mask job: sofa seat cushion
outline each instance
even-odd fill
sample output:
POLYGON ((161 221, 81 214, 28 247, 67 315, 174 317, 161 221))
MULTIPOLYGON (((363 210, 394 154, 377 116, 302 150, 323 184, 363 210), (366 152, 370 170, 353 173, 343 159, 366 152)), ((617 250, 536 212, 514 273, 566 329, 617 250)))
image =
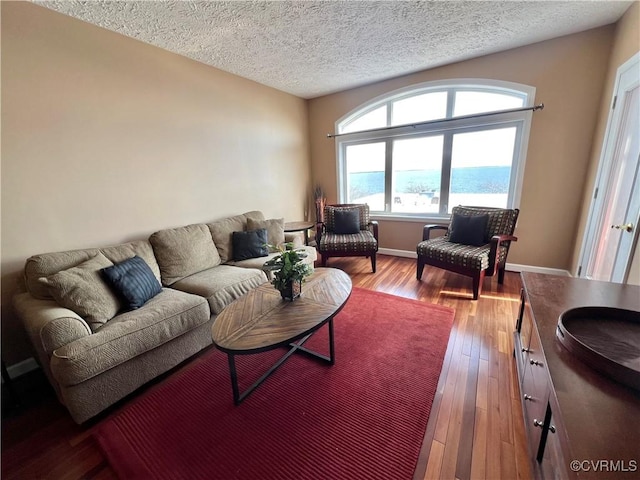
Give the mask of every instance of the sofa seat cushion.
POLYGON ((252 289, 259 286, 267 281, 265 273, 260 270, 226 265, 221 265, 192 275, 173 284, 172 288, 197 295, 206 298, 213 314, 218 314, 229 304, 252 289))
MULTIPOLYGON (((488 268, 489 264, 489 257, 490 247, 488 243, 482 246, 474 246, 455 243, 448 241, 448 236, 444 236, 420 242, 417 246, 417 254, 422 257, 447 263, 474 270, 484 270, 488 268)), ((498 249, 498 260, 502 262, 506 259, 507 251, 506 247, 500 246, 498 249)))
POLYGON ((210 311, 205 299, 176 290, 164 288, 162 292, 150 300, 142 307, 134 311, 124 313, 115 317, 93 334, 76 340, 54 351, 51 361, 51 372, 60 385, 67 386, 76 385, 148 351, 152 350, 189 331, 207 322, 210 318, 210 311))
POLYGON ((190 275, 216 266, 222 262, 208 228, 205 224, 194 224, 177 228, 160 230, 152 234, 149 239, 159 265, 163 285, 168 286, 190 275))
MULTIPOLYGON (((255 258, 239 261, 228 262, 227 265, 231 265, 245 268, 262 269, 265 263, 280 254, 279 252, 269 253, 269 256, 255 258)), ((317 250, 313 247, 301 245, 293 248, 304 250, 307 256, 301 261, 312 266, 317 259, 317 250)))
POLYGON ((344 234, 326 233, 322 234, 319 248, 321 252, 341 252, 346 253, 369 252, 378 250, 378 244, 372 232, 368 230, 361 230, 357 234, 344 234))

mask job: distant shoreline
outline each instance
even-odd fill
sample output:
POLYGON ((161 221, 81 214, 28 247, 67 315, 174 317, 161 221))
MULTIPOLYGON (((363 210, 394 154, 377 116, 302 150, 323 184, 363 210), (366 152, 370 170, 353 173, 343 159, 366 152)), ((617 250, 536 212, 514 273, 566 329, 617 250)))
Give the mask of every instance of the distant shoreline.
MULTIPOLYGON (((456 194, 508 194, 511 171, 511 166, 491 166, 487 167, 473 167, 453 168, 451 172, 451 186, 450 191, 456 194)), ((407 194, 432 193, 437 196, 440 189, 441 175, 441 170, 407 170, 393 172, 394 193, 407 194)), ((375 171, 373 172, 356 172, 348 174, 349 195, 352 199, 360 197, 384 193, 385 176, 383 171, 375 171)))
MULTIPOLYGON (((450 194, 448 210, 450 212, 453 207, 458 205, 506 208, 509 194, 463 193, 461 194, 450 194)), ((391 207, 391 213, 409 213, 413 214, 418 213, 435 214, 439 213, 439 198, 435 204, 431 198, 427 201, 426 197, 411 193, 409 194, 399 194, 400 199, 399 203, 394 201, 391 207)), ((384 206, 384 193, 380 193, 362 197, 349 199, 354 203, 365 203, 369 205, 372 212, 381 211, 385 211, 384 206)))

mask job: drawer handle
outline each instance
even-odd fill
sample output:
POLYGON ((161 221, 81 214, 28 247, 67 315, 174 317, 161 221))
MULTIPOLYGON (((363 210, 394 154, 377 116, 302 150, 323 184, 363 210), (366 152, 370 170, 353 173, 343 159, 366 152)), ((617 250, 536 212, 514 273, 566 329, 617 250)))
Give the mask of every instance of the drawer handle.
POLYGON ((531 395, 525 394, 524 393, 524 398, 525 402, 527 400, 532 401, 532 399, 531 395))
POLYGON ((531 359, 530 362, 531 365, 543 366, 543 363, 536 360, 531 359))
POLYGON ((536 419, 534 419, 533 422, 534 426, 542 428, 543 426, 543 422, 536 419))
POLYGON ((523 347, 522 349, 521 349, 523 353, 528 353, 531 351, 528 349, 523 347))
POLYGON ((549 431, 552 433, 556 433, 556 429, 554 425, 550 425, 549 427, 549 431))

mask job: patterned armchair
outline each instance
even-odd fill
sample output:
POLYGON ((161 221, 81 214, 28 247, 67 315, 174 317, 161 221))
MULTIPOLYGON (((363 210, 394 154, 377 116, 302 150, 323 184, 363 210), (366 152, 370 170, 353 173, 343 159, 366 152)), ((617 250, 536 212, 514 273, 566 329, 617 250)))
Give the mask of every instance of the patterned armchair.
POLYGON ((378 221, 370 221, 370 213, 369 206, 365 204, 336 204, 334 205, 326 205, 324 209, 324 221, 316 224, 316 245, 321 257, 322 266, 326 266, 329 257, 364 256, 371 258, 372 271, 376 273, 376 253, 378 249, 378 221))
POLYGON ((511 242, 518 240, 513 234, 519 213, 519 209, 504 209, 484 207, 455 206, 452 211, 451 223, 448 227, 437 225, 425 225, 423 229, 423 240, 417 246, 417 279, 421 280, 425 264, 473 277, 473 300, 478 299, 485 276, 493 276, 497 270, 499 284, 503 283, 506 260, 511 242), (430 239, 431 231, 437 229, 448 230, 444 236, 430 239))

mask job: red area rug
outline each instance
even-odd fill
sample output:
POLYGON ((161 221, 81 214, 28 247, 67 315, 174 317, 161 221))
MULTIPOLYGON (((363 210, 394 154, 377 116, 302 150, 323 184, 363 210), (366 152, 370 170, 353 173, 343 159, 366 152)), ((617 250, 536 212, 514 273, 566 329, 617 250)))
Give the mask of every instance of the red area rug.
MULTIPOLYGON (((449 308, 362 289, 354 288, 348 303, 334 320, 336 363, 333 367, 296 353, 239 406, 233 404, 226 356, 213 348, 170 377, 152 388, 95 427, 94 435, 112 467, 122 479, 253 479, 258 480, 297 479, 411 479, 415 470, 449 338, 455 311, 449 308)), ((236 357, 241 391, 261 375, 285 350, 236 357)), ((320 352, 329 353, 327 327, 322 327, 305 345, 320 352)))

